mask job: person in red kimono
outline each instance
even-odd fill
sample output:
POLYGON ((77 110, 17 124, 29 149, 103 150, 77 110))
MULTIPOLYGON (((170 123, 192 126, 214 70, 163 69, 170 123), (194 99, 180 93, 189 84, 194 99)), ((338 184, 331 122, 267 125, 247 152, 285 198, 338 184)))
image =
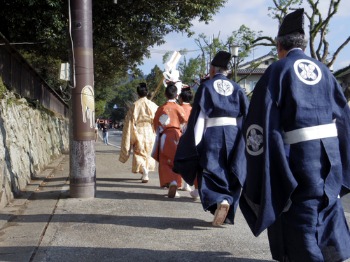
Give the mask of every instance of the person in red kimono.
POLYGON ((157 109, 153 123, 157 136, 155 147, 156 150, 152 153, 152 157, 156 159, 159 163, 159 178, 161 187, 168 187, 168 197, 171 198, 178 196, 177 189, 182 187, 182 179, 180 175, 172 171, 174 158, 178 142, 182 132, 182 126, 186 124, 187 120, 184 109, 176 102, 177 94, 177 88, 173 82, 167 84, 165 95, 167 97, 168 101, 157 109))

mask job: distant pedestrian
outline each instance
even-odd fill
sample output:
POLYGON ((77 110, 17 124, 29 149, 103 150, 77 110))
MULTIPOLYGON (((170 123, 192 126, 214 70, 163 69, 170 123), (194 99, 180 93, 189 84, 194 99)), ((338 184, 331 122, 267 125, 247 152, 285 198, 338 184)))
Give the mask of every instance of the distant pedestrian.
POLYGON ((99 119, 96 119, 95 122, 94 132, 95 136, 95 142, 97 142, 98 138, 99 123, 98 125, 98 123, 99 119))
POLYGON ((175 196, 179 196, 177 189, 182 187, 182 180, 181 176, 172 170, 174 158, 178 142, 182 132, 181 128, 186 122, 184 109, 176 102, 177 94, 177 88, 173 82, 168 83, 165 91, 165 95, 168 99, 166 103, 159 107, 155 115, 154 123, 154 127, 157 133, 157 142, 155 145, 155 149, 152 155, 159 163, 159 173, 160 187, 169 187, 168 194, 168 198, 174 198, 175 196))
POLYGON ((350 110, 341 88, 331 71, 321 62, 308 56, 304 52, 307 45, 307 39, 304 30, 304 9, 298 9, 285 17, 279 29, 276 40, 279 60, 269 66, 256 85, 251 101, 248 115, 244 125, 244 132, 246 140, 247 176, 240 200, 240 207, 253 233, 257 236, 266 229, 273 259, 280 261, 293 261, 312 262, 327 261, 331 262, 343 261, 350 257, 350 234, 340 197, 350 192, 350 110))
POLYGON ((135 102, 133 104, 128 111, 124 123, 119 160, 124 163, 128 160, 132 151, 133 151, 132 170, 133 173, 141 173, 142 175, 141 179, 143 184, 149 182, 149 171, 154 171, 155 167, 155 161, 151 156, 152 151, 155 139, 155 132, 153 128, 153 121, 155 113, 158 107, 156 104, 147 98, 148 90, 146 83, 140 83, 137 87, 137 92, 139 99, 135 102))
POLYGON ((248 101, 244 91, 238 84, 227 78, 228 66, 231 59, 231 54, 225 51, 219 51, 211 61, 210 70, 210 79, 201 83, 196 93, 186 131, 180 139, 174 162, 174 171, 180 173, 186 182, 193 185, 197 177, 198 181, 198 189, 203 209, 210 212, 214 215, 212 225, 218 226, 224 223, 234 224, 234 218, 246 172, 244 149, 244 141, 241 131, 241 125, 246 115, 248 108, 248 101))
POLYGON ((105 123, 102 128, 102 131, 104 144, 108 145, 108 125, 109 124, 105 123))

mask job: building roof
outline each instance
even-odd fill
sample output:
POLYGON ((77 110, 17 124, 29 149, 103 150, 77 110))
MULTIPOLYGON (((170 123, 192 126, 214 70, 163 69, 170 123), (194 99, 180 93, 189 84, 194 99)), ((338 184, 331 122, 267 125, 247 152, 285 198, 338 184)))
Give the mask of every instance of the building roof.
POLYGON ((265 55, 252 60, 240 65, 239 64, 239 68, 242 68, 240 69, 251 67, 252 64, 260 63, 267 60, 272 59, 276 59, 276 57, 272 51, 269 52, 269 53, 265 55))
POLYGON ((334 74, 335 77, 340 78, 338 77, 343 77, 345 75, 349 75, 350 73, 350 65, 348 66, 343 68, 336 71, 334 74))
POLYGON ((271 63, 265 64, 264 62, 271 60, 276 60, 276 57, 272 51, 267 54, 263 56, 257 58, 243 64, 239 65, 237 71, 237 75, 243 76, 248 75, 262 75, 271 63))
POLYGON ((265 72, 266 68, 257 68, 253 69, 251 68, 248 68, 244 69, 238 69, 237 74, 240 75, 261 75, 265 72))

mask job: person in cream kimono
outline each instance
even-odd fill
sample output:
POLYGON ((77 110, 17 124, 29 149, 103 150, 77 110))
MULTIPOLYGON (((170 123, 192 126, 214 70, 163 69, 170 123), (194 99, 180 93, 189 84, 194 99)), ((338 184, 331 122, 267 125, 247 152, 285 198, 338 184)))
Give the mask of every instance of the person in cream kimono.
POLYGON ((125 163, 130 156, 131 150, 133 151, 132 170, 133 173, 142 173, 142 183, 147 183, 149 180, 149 171, 154 171, 155 167, 155 162, 151 155, 155 139, 155 132, 153 128, 153 120, 158 106, 147 98, 148 90, 146 83, 140 83, 137 88, 137 91, 139 98, 129 109, 124 122, 122 139, 121 144, 121 149, 119 157, 119 162, 125 163))

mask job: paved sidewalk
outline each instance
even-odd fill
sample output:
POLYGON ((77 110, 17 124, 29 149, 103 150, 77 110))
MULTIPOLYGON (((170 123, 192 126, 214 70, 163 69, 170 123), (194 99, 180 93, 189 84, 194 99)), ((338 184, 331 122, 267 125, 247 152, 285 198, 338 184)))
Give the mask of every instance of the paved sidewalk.
POLYGON ((97 141, 96 146, 97 183, 96 198, 78 199, 69 198, 69 156, 65 155, 55 161, 42 173, 40 178, 29 185, 26 193, 21 199, 17 199, 10 205, 0 211, 0 261, 85 261, 216 261, 238 261, 242 262, 265 261, 272 261, 265 232, 257 238, 253 236, 239 210, 236 217, 236 224, 217 227, 211 226, 212 214, 204 212, 199 201, 194 201, 187 192, 180 192, 181 198, 167 199, 167 190, 159 188, 158 172, 150 172, 150 182, 146 184, 141 183, 141 175, 131 173, 131 159, 125 164, 119 163, 117 149, 97 141))

